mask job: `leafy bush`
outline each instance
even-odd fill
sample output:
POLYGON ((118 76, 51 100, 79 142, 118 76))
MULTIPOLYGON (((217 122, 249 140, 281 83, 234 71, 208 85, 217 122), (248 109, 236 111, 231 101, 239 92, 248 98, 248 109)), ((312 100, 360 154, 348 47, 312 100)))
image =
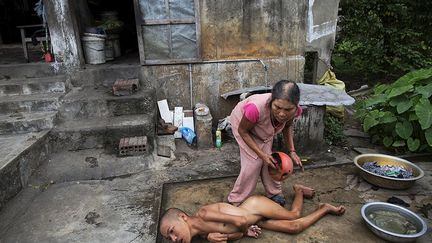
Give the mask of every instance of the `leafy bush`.
POLYGON ((432 149, 432 68, 428 68, 410 72, 391 84, 383 84, 375 86, 373 94, 367 99, 357 102, 356 107, 356 117, 362 121, 364 131, 372 135, 373 141, 380 142, 386 146, 396 150, 418 152, 432 149))
POLYGON ((336 117, 327 113, 325 117, 324 139, 327 144, 332 145, 345 145, 346 137, 343 132, 343 123, 342 119, 336 117))
POLYGON ((396 0, 392 1, 382 0, 341 0, 339 5, 341 9, 339 25, 340 29, 333 54, 343 58, 345 62, 362 75, 369 77, 382 77, 382 80, 390 76, 390 80, 400 76, 404 73, 418 69, 430 67, 432 64, 432 40, 431 36, 432 24, 432 16, 429 11, 432 7, 432 1, 424 1, 396 0))

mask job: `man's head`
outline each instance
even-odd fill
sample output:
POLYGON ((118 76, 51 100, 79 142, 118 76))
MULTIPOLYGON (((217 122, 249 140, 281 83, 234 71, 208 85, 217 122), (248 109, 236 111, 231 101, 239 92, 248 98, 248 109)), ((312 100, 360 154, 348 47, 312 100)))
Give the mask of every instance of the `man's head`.
POLYGON ((160 232, 163 237, 172 242, 181 243, 189 243, 192 239, 190 228, 188 222, 189 217, 186 213, 179 209, 175 208, 170 208, 165 212, 161 218, 160 225, 160 232))
POLYGON ((273 152, 272 155, 276 162, 276 169, 273 168, 269 166, 268 171, 270 175, 274 180, 278 181, 282 181, 288 178, 293 172, 293 163, 290 157, 286 154, 282 152, 273 152))

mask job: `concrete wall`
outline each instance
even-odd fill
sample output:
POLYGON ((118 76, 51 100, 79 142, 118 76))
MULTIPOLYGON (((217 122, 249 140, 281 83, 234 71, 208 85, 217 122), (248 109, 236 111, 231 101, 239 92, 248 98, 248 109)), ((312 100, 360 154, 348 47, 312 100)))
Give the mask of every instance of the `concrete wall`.
MULTIPOLYGON (((266 1, 252 0, 248 1, 234 0, 199 0, 199 15, 201 55, 204 63, 149 66, 142 66, 140 71, 142 80, 157 89, 157 99, 167 98, 171 107, 180 106, 190 109, 192 105, 202 102, 209 106, 213 115, 217 119, 227 116, 238 99, 234 98, 226 100, 219 98, 221 94, 238 89, 260 85, 270 85, 281 79, 292 79, 299 82, 303 81, 304 60, 303 56, 305 51, 318 51, 318 58, 322 60, 317 62, 316 75, 318 79, 328 69, 324 62, 329 62, 332 49, 334 45, 339 0, 316 1, 312 0, 305 1, 297 0, 270 0, 266 1), (260 60, 269 68, 267 74, 260 60)), ((75 11, 74 1, 66 0, 53 0, 46 3, 53 42, 57 57, 61 59, 66 66, 78 66, 83 63, 78 28, 75 11)), ((103 82, 105 87, 106 80, 91 82, 84 78, 78 86, 96 85, 103 82)))
POLYGON ((305 37, 307 2, 298 0, 268 0, 264 1, 252 0, 246 1, 234 0, 201 0, 200 5, 201 45, 202 57, 205 60, 231 59, 246 58, 261 58, 284 57, 303 54, 305 43, 305 37))
MULTIPOLYGON (((218 119, 228 116, 239 98, 233 97, 226 100, 220 97, 222 94, 239 89, 256 86, 271 85, 281 79, 289 79, 299 82, 303 82, 304 56, 305 51, 316 51, 321 61, 317 62, 316 75, 318 79, 328 69, 324 62, 329 62, 331 51, 334 45, 339 0, 314 1, 288 0, 199 0, 199 30, 201 63, 146 66, 139 67, 139 75, 144 87, 156 88, 156 100, 167 99, 171 109, 178 105, 190 110, 196 103, 203 103, 209 106, 215 123, 218 119)), ((66 0, 51 0, 48 5, 49 21, 54 26, 51 31, 55 53, 66 65, 77 66, 83 63, 77 22, 73 5, 74 1, 66 0)), ((82 86, 109 86, 115 77, 114 73, 109 81, 106 81, 107 73, 105 69, 91 71, 94 77, 93 82, 87 81, 90 76, 78 74, 75 84, 82 86)), ((300 123, 311 128, 307 131, 320 131, 316 140, 322 140, 322 135, 321 112, 310 112, 310 117, 300 123)), ((133 71, 125 70, 127 78, 133 71)))
POLYGON ((38 134, 31 139, 22 140, 15 137, 15 143, 19 142, 21 146, 11 145, 15 147, 12 149, 14 152, 16 148, 24 150, 17 150, 18 153, 11 157, 7 156, 4 160, 11 159, 0 171, 0 212, 8 201, 21 191, 21 189, 27 187, 29 179, 32 174, 39 166, 42 162, 47 160, 49 155, 52 151, 50 143, 48 141, 48 131, 45 131, 38 134))
POLYGON ((328 0, 324 1, 312 0, 308 0, 307 23, 306 51, 311 52, 317 52, 317 58, 315 61, 315 66, 314 81, 319 80, 328 68, 331 58, 331 53, 334 47, 337 23, 339 0, 328 0))
POLYGON ((208 105, 215 121, 230 114, 233 107, 238 101, 238 97, 234 97, 230 99, 226 100, 220 97, 221 94, 231 91, 243 88, 266 85, 266 75, 270 86, 281 79, 289 79, 301 82, 303 78, 304 60, 303 56, 292 56, 292 57, 273 59, 262 59, 268 69, 267 76, 262 64, 258 61, 246 61, 213 63, 191 64, 191 73, 188 64, 176 65, 144 66, 141 69, 140 79, 144 82, 156 89, 156 95, 158 100, 167 98, 170 109, 180 105, 186 109, 191 109, 191 80, 192 82, 192 106, 199 102, 208 105))
POLYGON ((141 67, 141 80, 156 88, 157 94, 157 99, 168 99, 169 107, 181 106, 187 109, 199 102, 208 105, 215 121, 228 115, 238 100, 238 96, 225 100, 219 96, 224 93, 243 88, 273 84, 281 79, 291 79, 299 82, 303 82, 304 57, 306 38, 307 2, 299 0, 270 0, 266 1, 252 0, 248 1, 234 0, 199 0, 199 14, 201 55, 203 63, 171 65, 145 66, 141 67), (267 66, 267 73, 263 65, 267 66))
POLYGON ((58 64, 62 63, 64 70, 72 70, 76 67, 80 67, 84 62, 77 22, 75 14, 74 2, 67 0, 45 0, 44 4, 47 17, 47 22, 49 27, 51 42, 54 51, 55 61, 54 66, 59 66, 58 64))

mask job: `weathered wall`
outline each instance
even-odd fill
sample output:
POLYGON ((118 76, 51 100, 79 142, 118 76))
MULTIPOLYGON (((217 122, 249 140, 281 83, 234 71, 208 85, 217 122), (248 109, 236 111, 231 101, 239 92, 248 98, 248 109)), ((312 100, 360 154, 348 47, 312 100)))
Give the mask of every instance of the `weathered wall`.
POLYGON ((44 4, 47 17, 47 21, 50 32, 51 43, 53 47, 56 64, 62 63, 67 70, 69 70, 80 66, 84 63, 82 50, 81 47, 80 37, 76 20, 73 2, 66 0, 45 0, 44 4))
POLYGON ((284 57, 303 54, 305 43, 305 35, 307 2, 298 0, 272 0, 260 1, 254 0, 248 1, 216 0, 201 0, 200 5, 201 47, 203 60, 250 58, 265 58, 284 57))
POLYGON ((239 0, 199 0, 199 16, 201 48, 201 55, 204 62, 197 64, 189 64, 177 65, 143 66, 141 70, 141 80, 154 86, 157 91, 157 99, 168 99, 169 107, 182 106, 187 109, 199 102, 208 105, 215 121, 228 115, 238 101, 238 97, 234 97, 227 100, 220 98, 221 94, 238 89, 264 85, 271 85, 282 79, 291 79, 299 82, 303 82, 304 57, 306 38, 307 2, 298 0, 269 0, 265 1, 253 0, 249 1, 239 0), (267 73, 261 61, 261 59, 267 67, 267 73), (233 60, 228 62, 223 60, 233 60), (243 59, 252 59, 247 61, 243 59), (192 79, 192 88, 190 84, 192 79))
POLYGON ((314 75, 314 81, 319 80, 328 68, 331 58, 331 53, 334 47, 337 23, 339 0, 328 0, 324 1, 312 0, 308 0, 307 25, 306 51, 317 52, 316 69, 314 75))
MULTIPOLYGON (((323 150, 324 146, 324 118, 326 111, 326 106, 321 106, 310 105, 308 106, 303 106, 303 113, 300 118, 295 120, 294 125, 294 142, 297 153, 304 155, 304 154, 315 153, 323 150)), ((282 135, 283 134, 279 134, 274 138, 273 145, 273 149, 279 151, 283 151, 288 153, 287 147, 282 135)))
MULTIPOLYGON (((204 103, 209 106, 212 115, 215 121, 228 115, 231 111, 233 107, 238 101, 238 97, 234 97, 230 99, 226 100, 220 97, 221 94, 238 89, 242 88, 266 85, 266 74, 263 65, 258 61, 225 62, 221 63, 213 63, 191 64, 192 90, 192 104, 194 105, 199 102, 204 103)), ((181 106, 185 109, 191 109, 191 104, 190 100, 191 94, 189 65, 142 66, 140 78, 143 82, 155 87, 157 99, 167 99, 170 107, 181 106)), ((293 57, 263 60, 268 70, 267 75, 268 85, 272 85, 281 79, 290 79, 300 82, 303 80, 304 58, 301 56, 291 56, 293 57)))
MULTIPOLYGON (((26 141, 18 140, 21 144, 18 148, 25 147, 25 149, 16 154, 11 158, 3 158, 6 159, 13 159, 7 163, 7 165, 1 165, 4 166, 0 172, 0 212, 7 202, 28 185, 29 179, 32 174, 39 166, 42 162, 47 160, 48 156, 51 152, 51 146, 48 141, 48 131, 36 135, 35 139, 40 139, 37 143, 32 142, 30 138, 26 141)), ((15 151, 14 147, 13 151, 15 151)))

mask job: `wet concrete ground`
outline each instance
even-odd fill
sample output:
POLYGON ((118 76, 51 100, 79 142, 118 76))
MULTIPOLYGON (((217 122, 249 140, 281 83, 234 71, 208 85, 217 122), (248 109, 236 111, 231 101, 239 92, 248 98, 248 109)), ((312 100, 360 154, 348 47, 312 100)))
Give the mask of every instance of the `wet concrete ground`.
MULTIPOLYGON (((202 204, 225 200, 239 170, 239 160, 238 149, 235 143, 225 143, 223 149, 196 150, 190 148, 180 140, 177 144, 176 159, 169 159, 152 156, 121 158, 107 154, 100 150, 87 150, 55 154, 41 166, 30 181, 30 185, 19 193, 0 213, 0 242, 157 242, 158 215, 162 207, 175 206, 192 212, 202 204)), ((397 191, 381 189, 373 190, 371 185, 358 178, 357 173, 351 162, 355 154, 350 151, 336 149, 311 158, 305 172, 296 172, 294 176, 283 183, 288 200, 292 198, 292 183, 301 183, 315 188, 317 192, 315 199, 305 201, 305 214, 311 212, 319 202, 327 202, 338 205, 343 203, 348 209, 343 217, 327 216, 305 231, 297 235, 292 235, 264 231, 260 239, 245 238, 237 242, 383 242, 367 229, 360 216, 360 208, 367 201, 384 201, 391 196, 397 196, 411 204, 410 209, 419 213, 419 206, 428 202, 432 204, 432 163, 418 163, 427 172, 425 177, 419 181, 409 190, 397 191)), ((428 234, 418 242, 432 242, 432 234, 430 228, 428 234)), ((262 187, 258 186, 257 193, 262 193, 262 187)), ((428 220, 429 228, 432 221, 428 220)))

